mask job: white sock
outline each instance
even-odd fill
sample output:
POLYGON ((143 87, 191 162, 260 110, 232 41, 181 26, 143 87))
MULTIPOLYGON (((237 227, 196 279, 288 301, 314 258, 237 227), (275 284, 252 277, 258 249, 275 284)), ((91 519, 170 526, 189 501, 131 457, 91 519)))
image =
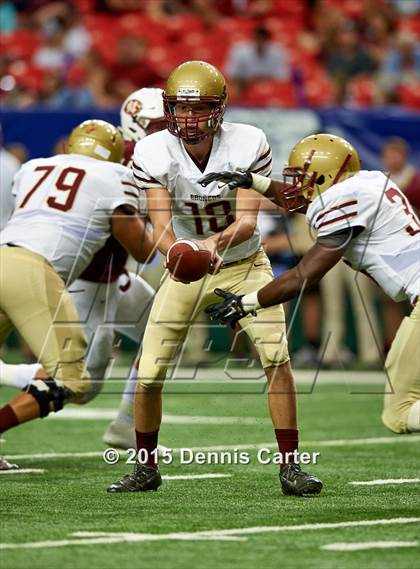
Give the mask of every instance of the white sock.
POLYGON ((138 371, 134 366, 130 369, 130 373, 125 386, 124 391, 120 405, 118 411, 118 419, 131 422, 134 416, 134 401, 137 381, 138 371))
POLYGON ((130 371, 128 378, 126 382, 123 394, 123 399, 131 401, 133 403, 134 401, 138 376, 138 370, 133 366, 130 371))
POLYGON ((32 382, 37 372, 42 367, 38 364, 19 364, 15 365, 11 364, 7 364, 0 360, 0 385, 15 387, 19 389, 23 389, 32 382))
POLYGON ((407 428, 409 432, 420 432, 420 400, 418 400, 410 408, 407 420, 407 428))

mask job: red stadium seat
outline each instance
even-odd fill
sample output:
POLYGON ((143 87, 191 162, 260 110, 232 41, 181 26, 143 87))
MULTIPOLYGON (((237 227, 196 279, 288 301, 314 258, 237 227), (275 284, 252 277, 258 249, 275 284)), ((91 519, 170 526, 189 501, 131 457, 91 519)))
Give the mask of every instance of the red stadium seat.
POLYGON ((297 101, 294 87, 292 83, 288 81, 270 80, 263 80, 261 81, 257 81, 251 84, 240 97, 240 103, 252 106, 268 106, 289 107, 293 107, 297 105, 297 101))
POLYGON ((10 65, 9 70, 10 74, 14 76, 17 84, 24 87, 35 94, 40 92, 44 79, 46 75, 46 71, 35 66, 30 65, 22 61, 18 61, 10 65))
POLYGON ((348 89, 350 97, 350 102, 362 107, 366 107, 371 106, 375 103, 376 87, 374 80, 369 77, 358 77, 351 80, 348 84, 348 89))
POLYGON ((41 44, 41 40, 37 34, 24 30, 18 30, 9 34, 2 34, 1 43, 1 52, 8 55, 12 59, 30 59, 41 44))
POLYGON ((399 31, 405 32, 415 35, 419 40, 420 36, 420 15, 415 15, 415 16, 403 18, 398 22, 398 27, 399 31))
POLYGON ((90 34, 91 35, 93 48, 103 59, 106 64, 112 64, 115 59, 116 48, 118 40, 121 35, 120 29, 116 22, 115 18, 107 15, 99 14, 93 14, 86 16, 85 23, 90 34))
POLYGON ((143 14, 139 13, 137 14, 126 14, 120 17, 117 23, 120 35, 127 35, 145 38, 150 45, 162 45, 168 42, 168 31, 164 25, 157 25, 157 23, 151 20, 143 14))
POLYGON ((334 91, 333 86, 327 75, 322 71, 321 73, 314 75, 310 78, 305 80, 304 85, 304 93, 307 105, 314 107, 322 106, 332 104, 334 100, 334 91))
POLYGON ((414 109, 420 110, 420 81, 416 81, 411 84, 401 85, 398 89, 398 94, 402 105, 409 108, 414 109))

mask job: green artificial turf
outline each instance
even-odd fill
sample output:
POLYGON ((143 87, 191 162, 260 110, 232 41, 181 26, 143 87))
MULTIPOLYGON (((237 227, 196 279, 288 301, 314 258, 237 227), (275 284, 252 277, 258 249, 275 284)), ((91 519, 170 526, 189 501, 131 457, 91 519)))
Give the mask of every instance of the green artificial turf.
MULTIPOLYGON (((381 386, 369 386, 369 374, 358 394, 350 385, 353 374, 349 376, 349 383, 333 385, 300 386, 299 409, 302 450, 321 452, 318 464, 305 467, 324 481, 325 488, 319 497, 307 498, 284 497, 280 491, 277 466, 258 464, 256 449, 249 449, 250 465, 182 465, 176 452, 172 464, 161 468, 163 475, 219 473, 231 475, 225 478, 185 480, 166 480, 158 492, 119 495, 105 493, 107 485, 129 470, 123 461, 114 466, 106 465, 100 456, 25 458, 17 460, 22 468, 46 468, 43 474, 1 475, 0 480, 1 509, 0 542, 6 544, 83 539, 92 543, 22 549, 0 549, 0 567, 33 569, 182 568, 344 568, 405 569, 418 567, 419 547, 380 549, 350 552, 324 551, 321 546, 337 542, 420 541, 417 523, 288 531, 251 530, 246 534, 234 534, 237 540, 198 539, 197 532, 221 530, 419 517, 418 484, 371 486, 353 486, 348 482, 378 479, 418 478, 419 443, 414 438, 392 435, 380 424, 381 386), (88 537, 73 537, 74 532, 106 532, 147 534, 148 541, 96 544, 88 537), (390 437, 392 442, 344 445, 337 442, 328 447, 325 441, 375 438, 390 437), (167 538, 151 541, 150 534, 170 534, 188 532, 184 539, 167 538)), ((266 399, 262 385, 233 383, 227 387, 221 384, 168 384, 164 413, 174 416, 256 418, 255 423, 210 424, 163 422, 160 441, 172 448, 250 445, 274 442, 274 435, 267 414, 266 399)), ((2 451, 6 455, 64 452, 91 452, 104 450, 101 438, 108 420, 60 420, 51 418, 28 424, 8 433, 2 451)), ((88 408, 109 409, 119 405, 115 385, 109 386, 88 408)), ((3 388, 0 394, 3 404, 14 392, 3 388)))

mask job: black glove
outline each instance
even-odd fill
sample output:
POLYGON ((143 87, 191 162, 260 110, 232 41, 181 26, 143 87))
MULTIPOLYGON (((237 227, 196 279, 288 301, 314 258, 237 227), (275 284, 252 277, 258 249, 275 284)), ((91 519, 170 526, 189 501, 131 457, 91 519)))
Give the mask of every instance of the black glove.
MULTIPOLYGON (((222 324, 230 324, 233 329, 236 323, 248 314, 245 310, 242 303, 243 295, 239 296, 221 289, 217 288, 213 291, 223 299, 223 302, 213 304, 207 307, 205 311, 209 316, 210 320, 217 321, 222 324)), ((253 310, 252 314, 257 314, 253 310)))
POLYGON ((204 187, 205 187, 212 182, 217 181, 222 182, 222 185, 227 185, 229 190, 240 188, 251 188, 253 182, 251 172, 247 171, 231 171, 213 172, 206 175, 198 181, 204 187))

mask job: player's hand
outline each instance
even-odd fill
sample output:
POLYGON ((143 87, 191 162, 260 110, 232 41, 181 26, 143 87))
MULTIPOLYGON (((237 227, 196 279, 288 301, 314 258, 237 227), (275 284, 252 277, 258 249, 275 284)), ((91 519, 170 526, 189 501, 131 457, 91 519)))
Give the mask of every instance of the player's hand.
POLYGON ((227 186, 229 190, 233 190, 239 188, 251 188, 253 181, 251 172, 238 170, 239 171, 231 171, 213 172, 206 175, 198 181, 204 187, 211 183, 215 181, 219 181, 222 183, 219 187, 227 186))
POLYGON ((210 274, 217 274, 220 270, 223 264, 223 259, 217 251, 217 245, 213 239, 211 238, 201 241, 195 241, 199 246, 208 250, 211 254, 211 263, 209 271, 210 274))
MULTIPOLYGON (((217 288, 213 291, 224 300, 222 302, 213 304, 207 307, 205 311, 209 316, 210 320, 225 324, 229 323, 233 329, 236 323, 248 314, 242 303, 243 296, 239 296, 221 289, 217 288)), ((251 312, 255 314, 255 310, 251 312)))

